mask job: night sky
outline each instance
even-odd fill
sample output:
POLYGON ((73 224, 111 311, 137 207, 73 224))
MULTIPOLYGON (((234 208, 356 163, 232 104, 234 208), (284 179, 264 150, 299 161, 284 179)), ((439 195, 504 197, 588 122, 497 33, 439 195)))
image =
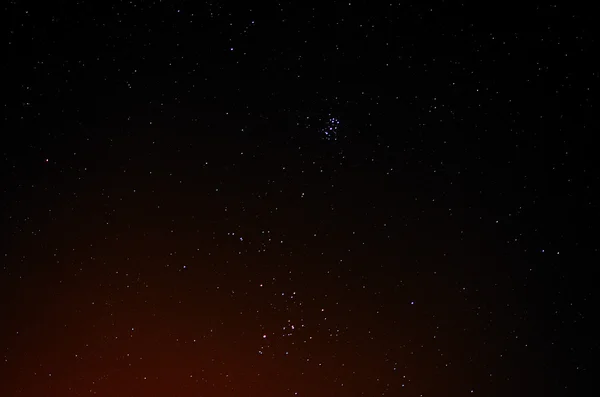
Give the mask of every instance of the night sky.
POLYGON ((599 130, 594 108, 600 77, 593 29, 596 14, 580 6, 520 4, 517 9, 501 4, 342 2, 113 1, 9 1, 4 4, 3 118, 1 131, 0 396, 328 397, 333 396, 589 396, 600 350, 597 325, 598 205, 599 166, 593 137, 599 130))

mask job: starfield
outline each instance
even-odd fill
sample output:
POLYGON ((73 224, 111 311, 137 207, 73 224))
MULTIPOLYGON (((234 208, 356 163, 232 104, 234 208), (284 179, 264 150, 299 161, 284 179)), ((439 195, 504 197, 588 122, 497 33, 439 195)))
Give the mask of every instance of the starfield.
POLYGON ((38 2, 11 0, 4 5, 3 115, 0 137, 1 196, 0 259, 0 397, 182 397, 585 396, 592 390, 600 331, 596 325, 598 242, 598 162, 593 141, 598 130, 595 13, 581 5, 431 3, 330 1, 319 2, 271 1, 256 2, 132 0, 38 2))

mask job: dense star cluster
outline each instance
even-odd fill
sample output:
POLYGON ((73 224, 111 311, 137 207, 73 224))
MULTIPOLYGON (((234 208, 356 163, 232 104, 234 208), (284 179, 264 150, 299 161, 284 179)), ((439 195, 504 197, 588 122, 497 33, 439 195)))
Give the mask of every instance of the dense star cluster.
POLYGON ((340 123, 338 119, 332 117, 327 121, 326 125, 321 131, 325 140, 334 141, 338 139, 338 128, 340 123))
POLYGON ((592 12, 579 5, 521 5, 518 10, 450 2, 326 2, 120 1, 12 2, 6 3, 3 115, 0 145, 2 174, 0 276, 0 396, 214 397, 461 396, 584 396, 592 389, 600 330, 594 315, 598 303, 594 263, 598 263, 598 162, 592 148, 599 121, 594 112, 599 79, 592 12))

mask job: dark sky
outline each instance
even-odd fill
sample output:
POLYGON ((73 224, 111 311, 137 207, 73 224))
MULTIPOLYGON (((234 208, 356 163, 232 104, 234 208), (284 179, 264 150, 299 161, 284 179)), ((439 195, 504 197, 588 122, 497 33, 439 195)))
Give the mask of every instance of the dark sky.
POLYGON ((499 4, 475 6, 446 1, 428 5, 391 2, 294 2, 90 1, 33 2, 13 0, 4 4, 3 119, 1 132, 0 396, 328 397, 333 396, 581 396, 592 384, 600 331, 597 325, 598 201, 598 163, 593 137, 599 128, 594 106, 599 81, 591 10, 573 6, 522 4, 517 9, 499 4))

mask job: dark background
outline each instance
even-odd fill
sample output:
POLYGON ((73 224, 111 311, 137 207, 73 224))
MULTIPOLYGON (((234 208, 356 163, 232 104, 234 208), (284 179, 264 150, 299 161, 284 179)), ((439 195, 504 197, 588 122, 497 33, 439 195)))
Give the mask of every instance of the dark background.
POLYGON ((593 358, 598 352, 596 306, 598 178, 593 136, 599 128, 592 109, 600 75, 594 59, 591 10, 561 5, 475 6, 443 1, 433 5, 362 2, 200 2, 168 1, 113 1, 7 2, 2 123, 2 263, 0 269, 0 395, 5 396, 464 396, 579 395, 592 387, 593 358))

